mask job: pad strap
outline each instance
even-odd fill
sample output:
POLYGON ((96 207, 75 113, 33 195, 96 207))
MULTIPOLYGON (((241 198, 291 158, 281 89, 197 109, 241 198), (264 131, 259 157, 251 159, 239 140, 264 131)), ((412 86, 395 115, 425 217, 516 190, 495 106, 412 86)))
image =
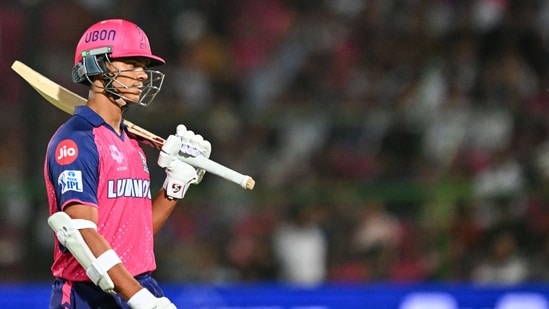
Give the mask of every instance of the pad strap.
POLYGON ((90 228, 97 230, 97 225, 92 221, 84 219, 72 219, 73 226, 78 230, 90 228))
POLYGON ((96 259, 92 263, 86 270, 88 276, 96 285, 101 286, 101 279, 108 278, 107 273, 111 268, 118 264, 123 263, 119 257, 113 249, 109 249, 103 253, 96 259))

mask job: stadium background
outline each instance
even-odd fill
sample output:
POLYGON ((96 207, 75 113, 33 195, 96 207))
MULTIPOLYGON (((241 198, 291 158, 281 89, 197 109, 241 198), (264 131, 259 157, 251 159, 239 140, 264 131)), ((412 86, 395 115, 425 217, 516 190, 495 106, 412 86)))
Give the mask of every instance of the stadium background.
MULTIPOLYGON (((179 122, 206 136, 213 143, 213 159, 253 176, 257 183, 255 191, 247 192, 210 174, 200 186, 192 188, 184 206, 179 207, 157 241, 158 277, 176 291, 189 288, 199 294, 227 285, 227 293, 216 291, 217 307, 234 305, 224 298, 250 287, 254 295, 284 294, 286 284, 323 296, 322 286, 334 286, 334 295, 361 295, 357 299, 372 299, 380 284, 386 294, 404 296, 401 284, 418 286, 405 291, 448 291, 446 284, 457 284, 459 308, 483 308, 495 306, 495 299, 509 291, 547 296, 543 288, 549 277, 549 98, 548 93, 549 1, 496 0, 258 0, 118 1, 4 0, 0 2, 0 130, 0 275, 2 300, 16 290, 48 289, 51 237, 45 221, 47 209, 42 179, 43 155, 49 136, 67 116, 42 100, 8 67, 18 59, 79 94, 86 95, 70 79, 74 47, 84 29, 97 20, 119 16, 136 22, 147 32, 154 52, 167 59, 165 87, 152 106, 129 110, 126 118, 162 136, 168 136, 179 122), (504 288, 488 301, 482 294, 495 286, 504 288)), ((154 162, 157 154, 148 149, 153 180, 159 186, 164 175, 154 162)), ((281 309, 306 304, 287 302, 280 300, 281 309)), ((338 297, 324 308, 338 308, 338 297)))

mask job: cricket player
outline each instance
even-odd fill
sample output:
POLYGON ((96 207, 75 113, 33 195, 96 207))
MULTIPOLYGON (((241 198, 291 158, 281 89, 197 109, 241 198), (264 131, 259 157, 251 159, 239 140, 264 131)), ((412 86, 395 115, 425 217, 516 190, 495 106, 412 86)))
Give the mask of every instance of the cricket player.
POLYGON ((156 268, 154 252, 154 236, 169 217, 178 200, 183 198, 191 184, 198 184, 206 172, 180 161, 178 157, 185 155, 210 157, 211 145, 199 135, 179 124, 174 135, 170 135, 161 150, 157 162, 167 173, 161 191, 151 196, 151 184, 146 157, 136 138, 128 132, 122 120, 123 112, 133 105, 149 105, 161 88, 164 76, 161 72, 148 69, 165 63, 164 59, 152 54, 147 35, 135 23, 121 19, 110 19, 96 23, 86 30, 77 44, 72 75, 74 81, 89 87, 87 104, 76 109, 73 116, 58 128, 48 144, 44 168, 44 174, 50 213, 48 223, 55 233, 54 260, 51 268, 54 278, 49 309, 70 308, 85 309, 89 308, 174 309, 175 305, 166 297, 151 274, 156 268))

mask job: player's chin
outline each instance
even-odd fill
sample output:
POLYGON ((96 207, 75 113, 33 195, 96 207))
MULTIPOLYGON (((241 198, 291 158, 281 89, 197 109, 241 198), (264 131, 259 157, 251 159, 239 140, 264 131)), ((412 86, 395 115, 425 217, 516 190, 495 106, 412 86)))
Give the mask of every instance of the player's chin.
POLYGON ((126 99, 134 102, 138 102, 140 98, 141 92, 142 91, 137 91, 133 90, 135 91, 131 91, 119 92, 120 96, 126 98, 126 99))

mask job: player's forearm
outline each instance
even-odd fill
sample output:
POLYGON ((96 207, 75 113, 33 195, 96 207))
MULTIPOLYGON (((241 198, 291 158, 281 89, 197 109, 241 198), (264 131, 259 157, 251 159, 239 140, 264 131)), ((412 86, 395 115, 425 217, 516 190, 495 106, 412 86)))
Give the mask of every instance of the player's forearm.
POLYGON ((164 225, 168 219, 176 205, 178 201, 177 199, 169 199, 166 195, 166 191, 162 188, 155 197, 152 204, 152 215, 153 233, 156 234, 164 225))
MULTIPOLYGON (((121 263, 114 266, 107 272, 115 286, 114 290, 127 300, 142 288, 138 281, 133 277, 122 263, 121 263)), ((96 231, 92 229, 81 230, 82 236, 88 245, 93 254, 97 257, 101 255, 111 248, 110 244, 96 231)))
POLYGON ((140 290, 143 288, 140 284, 127 270, 122 264, 118 264, 107 272, 113 281, 115 288, 114 290, 126 300, 127 300, 140 290))

